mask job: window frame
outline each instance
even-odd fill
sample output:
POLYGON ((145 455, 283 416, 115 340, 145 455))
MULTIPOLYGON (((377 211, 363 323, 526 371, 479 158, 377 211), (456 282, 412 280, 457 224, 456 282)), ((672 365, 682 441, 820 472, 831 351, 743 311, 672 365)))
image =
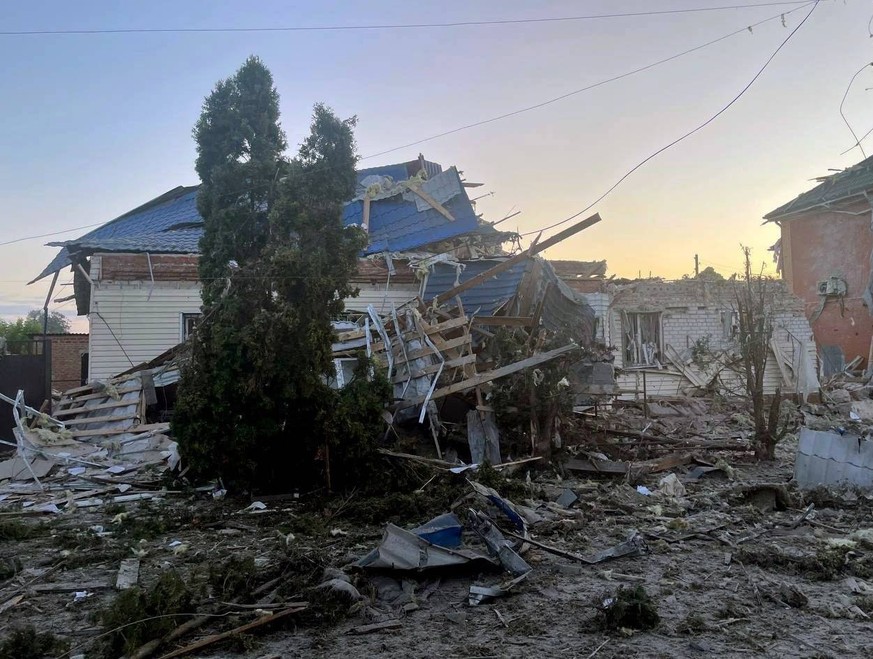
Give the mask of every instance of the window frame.
POLYGON ((187 340, 194 332, 199 321, 203 315, 201 312, 182 312, 180 315, 180 341, 183 342, 187 340), (189 321, 194 321, 189 331, 188 325, 189 321))
POLYGON ((623 368, 632 369, 657 368, 661 366, 664 349, 663 326, 663 311, 643 311, 623 310, 621 314, 622 346, 622 356, 623 368), (656 318, 655 326, 657 330, 655 346, 655 351, 650 362, 631 361, 631 339, 629 331, 632 327, 634 338, 643 332, 640 323, 641 318, 647 316, 656 318))

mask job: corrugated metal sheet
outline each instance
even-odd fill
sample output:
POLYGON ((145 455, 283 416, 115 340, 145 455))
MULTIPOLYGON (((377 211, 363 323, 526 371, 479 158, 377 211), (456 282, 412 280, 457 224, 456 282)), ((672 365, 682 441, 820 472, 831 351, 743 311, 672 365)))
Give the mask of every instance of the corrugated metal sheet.
MULTIPOLYGON (((496 233, 491 226, 481 224, 463 187, 456 169, 451 168, 439 176, 454 178, 460 194, 442 203, 454 218, 454 222, 449 220, 436 210, 428 206, 425 211, 419 210, 414 199, 408 199, 400 195, 371 202, 369 220, 369 244, 365 251, 366 255, 388 251, 407 251, 432 243, 475 232, 496 233)), ((358 200, 346 205, 343 214, 343 222, 347 225, 363 223, 363 201, 358 200)))
MULTIPOLYGON (((516 265, 495 277, 462 293, 460 297, 466 314, 470 316, 474 315, 489 316, 516 294, 520 283, 528 266, 529 261, 516 265)), ((504 259, 483 259, 463 263, 463 268, 459 276, 455 267, 439 262, 433 269, 428 277, 424 295, 425 302, 493 267, 504 259)))
MULTIPOLYGON (((532 269, 535 262, 540 265, 541 274, 533 293, 533 300, 540 301, 545 293, 541 321, 543 327, 556 332, 569 332, 576 336, 580 333, 590 342, 594 337, 594 311, 584 300, 559 279, 547 261, 537 257, 515 265, 508 270, 462 293, 460 297, 467 315, 491 316, 506 303, 515 296, 526 273, 532 269)), ((426 301, 488 270, 504 259, 483 259, 463 262, 464 267, 459 277, 454 266, 442 263, 436 265, 428 278, 424 296, 426 301)), ((508 310, 506 315, 517 315, 513 310, 508 310)))
POLYGON ((861 487, 866 489, 873 488, 873 441, 849 434, 841 435, 832 431, 817 431, 802 427, 800 433, 795 468, 795 478, 800 488, 813 488, 821 485, 828 486, 840 485, 861 487))
MULTIPOLYGON (((86 241, 90 247, 102 246, 104 240, 109 244, 120 239, 129 239, 134 237, 143 241, 147 235, 154 246, 164 240, 172 247, 180 237, 179 232, 169 230, 178 225, 185 225, 192 222, 203 222, 196 208, 197 191, 200 186, 184 187, 180 186, 86 234, 77 240, 49 243, 49 245, 63 245, 64 247, 52 261, 34 281, 70 265, 70 255, 68 248, 86 241)), ((199 241, 199 230, 188 227, 181 238, 190 241, 195 232, 199 241)), ((137 244, 136 239, 127 244, 137 244)), ((161 250, 151 249, 156 252, 161 250)))

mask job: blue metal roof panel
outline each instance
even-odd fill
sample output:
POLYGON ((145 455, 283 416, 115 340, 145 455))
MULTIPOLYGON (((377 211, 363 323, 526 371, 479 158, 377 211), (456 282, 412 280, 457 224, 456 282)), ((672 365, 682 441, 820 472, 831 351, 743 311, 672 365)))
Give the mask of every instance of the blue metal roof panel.
POLYGON ((81 239, 70 242, 80 249, 97 249, 112 252, 142 252, 165 253, 199 253, 199 241, 203 232, 201 227, 191 227, 182 229, 165 231, 142 235, 87 239, 81 239))
MULTIPOLYGON (((369 244, 365 251, 366 255, 386 251, 404 251, 457 236, 478 231, 481 227, 467 195, 462 194, 443 204, 456 220, 450 221, 437 211, 431 208, 421 212, 417 210, 415 202, 407 201, 400 196, 372 202, 369 219, 369 244)), ((361 224, 363 219, 363 201, 357 201, 346 205, 343 215, 343 221, 345 225, 361 224)))
MULTIPOLYGON (((515 295, 529 263, 528 261, 515 265, 498 275, 464 292, 460 296, 466 315, 492 316, 498 308, 515 295)), ((464 268, 458 278, 455 267, 442 263, 438 263, 428 277, 424 295, 425 302, 478 275, 493 267, 503 260, 483 259, 464 263, 464 268)))
MULTIPOLYGON (((77 239, 64 242, 65 246, 34 281, 72 264, 68 247, 84 247, 114 251, 119 250, 108 245, 118 245, 117 239, 126 239, 136 236, 141 237, 128 244, 143 244, 145 236, 154 237, 176 225, 203 222, 196 207, 197 186, 186 188, 177 188, 154 200, 99 227, 77 239)), ((191 237, 186 227, 186 234, 163 238, 167 245, 174 245, 176 240, 190 243, 191 237)), ((160 251, 157 249, 141 249, 137 251, 160 251)))
MULTIPOLYGON (((197 210, 197 187, 183 188, 179 187, 75 240, 58 243, 64 247, 34 281, 71 264, 69 251, 74 248, 106 251, 196 252, 202 228, 189 226, 202 220, 197 210), (167 231, 180 224, 179 230, 167 231)), ((496 233, 494 229, 479 222, 456 169, 452 168, 441 175, 455 177, 459 193, 442 204, 455 218, 453 222, 432 208, 418 209, 416 201, 397 196, 372 202, 370 210, 370 244, 365 250, 365 255, 387 251, 404 251, 469 233, 496 233)), ((363 202, 353 201, 343 208, 343 221, 345 225, 362 224, 363 202)), ((392 170, 401 181, 406 178, 406 164, 360 170, 359 177, 374 173, 391 175, 392 170)), ((440 168, 434 163, 425 163, 433 169, 440 168)))

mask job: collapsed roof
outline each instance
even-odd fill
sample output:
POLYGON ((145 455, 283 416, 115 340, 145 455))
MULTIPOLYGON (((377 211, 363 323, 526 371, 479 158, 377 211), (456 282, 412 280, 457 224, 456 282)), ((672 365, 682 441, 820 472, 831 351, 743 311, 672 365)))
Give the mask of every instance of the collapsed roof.
MULTIPOLYGON (((440 165, 420 158, 415 161, 359 170, 356 196, 345 205, 342 218, 345 225, 367 225, 370 241, 363 254, 409 250, 452 238, 473 235, 507 239, 511 234, 501 233, 478 217, 457 169, 452 167, 444 171, 440 165)), ((74 253, 84 256, 96 252, 198 253, 204 223, 196 204, 199 186, 179 186, 74 240, 48 243, 62 248, 53 260, 31 283, 71 265, 74 253)))

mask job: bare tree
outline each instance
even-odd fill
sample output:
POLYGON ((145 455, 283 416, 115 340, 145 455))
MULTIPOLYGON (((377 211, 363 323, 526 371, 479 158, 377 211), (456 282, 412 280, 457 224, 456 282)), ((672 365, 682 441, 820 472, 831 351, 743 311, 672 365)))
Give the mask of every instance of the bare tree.
POLYGON ((751 249, 743 246, 745 262, 745 277, 737 283, 736 294, 739 330, 738 335, 741 363, 741 373, 747 394, 751 400, 755 433, 754 437, 756 456, 759 460, 772 460, 775 456, 775 446, 788 433, 789 425, 780 421, 781 389, 777 388, 772 400, 768 403, 764 394, 764 376, 770 352, 770 344, 773 333, 773 327, 768 280, 761 275, 753 276, 751 268, 751 249))

